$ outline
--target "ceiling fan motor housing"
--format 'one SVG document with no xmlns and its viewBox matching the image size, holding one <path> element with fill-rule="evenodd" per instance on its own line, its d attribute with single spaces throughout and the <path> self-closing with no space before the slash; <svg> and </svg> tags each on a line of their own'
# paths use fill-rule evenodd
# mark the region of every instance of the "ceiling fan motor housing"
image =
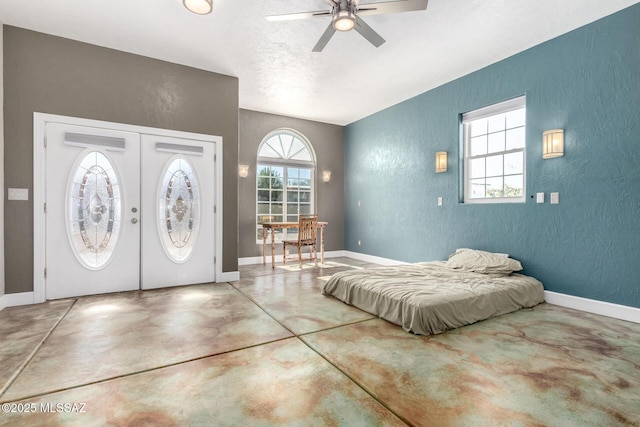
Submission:
<svg viewBox="0 0 640 427">
<path fill-rule="evenodd" d="M 354 28 L 356 18 L 357 6 L 355 2 L 347 0 L 342 0 L 332 8 L 332 17 L 334 29 L 338 31 L 348 31 Z"/>
</svg>

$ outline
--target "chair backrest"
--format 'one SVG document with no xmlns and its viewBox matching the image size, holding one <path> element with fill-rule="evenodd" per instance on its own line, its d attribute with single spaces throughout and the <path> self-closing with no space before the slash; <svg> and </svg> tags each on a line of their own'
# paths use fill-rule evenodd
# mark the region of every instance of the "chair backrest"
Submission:
<svg viewBox="0 0 640 427">
<path fill-rule="evenodd" d="M 259 223 L 266 223 L 274 221 L 274 216 L 270 215 L 261 215 L 259 218 Z"/>
<path fill-rule="evenodd" d="M 299 218 L 298 243 L 312 243 L 316 241 L 317 231 L 317 227 L 318 215 L 300 215 Z"/>
</svg>

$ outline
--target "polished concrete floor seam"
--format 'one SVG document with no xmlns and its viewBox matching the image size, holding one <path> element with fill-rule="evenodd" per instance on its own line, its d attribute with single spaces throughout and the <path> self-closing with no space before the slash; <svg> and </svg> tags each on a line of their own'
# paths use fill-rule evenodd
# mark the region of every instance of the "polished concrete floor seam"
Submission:
<svg viewBox="0 0 640 427">
<path fill-rule="evenodd" d="M 412 424 L 403 417 L 403 416 L 392 409 L 383 401 L 379 399 L 376 395 L 369 390 L 319 351 L 304 340 L 304 336 L 339 328 L 355 324 L 371 321 L 372 319 L 365 319 L 329 327 L 314 331 L 306 332 L 298 334 L 281 322 L 275 317 L 270 314 L 268 310 L 261 306 L 259 302 L 243 292 L 231 283 L 228 283 L 240 293 L 262 310 L 262 311 L 273 319 L 290 332 L 302 343 L 308 348 L 328 363 L 335 369 L 343 375 L 356 386 L 403 422 L 410 426 Z"/>
<path fill-rule="evenodd" d="M 292 330 L 271 314 L 254 299 L 250 296 L 245 293 L 237 287 L 232 283 L 228 282 L 236 291 L 248 300 L 255 305 L 263 312 L 268 316 L 293 335 L 293 336 L 298 337 L 298 335 Z"/>
<path fill-rule="evenodd" d="M 242 347 L 231 350 L 218 352 L 213 354 L 197 357 L 146 369 L 143 369 L 94 381 L 91 381 L 77 385 L 48 391 L 25 396 L 20 398 L 20 401 L 24 401 L 70 390 L 81 389 L 88 386 L 105 383 L 111 381 L 125 378 L 169 368 L 174 367 L 193 362 L 237 352 L 273 343 L 290 339 L 294 337 L 287 337 L 276 339 Z M 0 394 L 0 404 L 9 402 L 14 400 L 7 401 L 2 399 L 2 394 Z M 14 380 L 17 378 L 22 370 L 16 373 Z"/>
<path fill-rule="evenodd" d="M 35 347 L 32 352 L 28 355 L 20 366 L 16 370 L 6 383 L 0 390 L 0 402 L 2 399 L 2 397 L 33 359 L 38 352 L 53 332 L 64 319 L 68 314 L 76 303 L 78 299 L 73 299 L 72 303 L 69 307 L 59 318 L 52 326 Z"/>
<path fill-rule="evenodd" d="M 359 388 L 400 420 L 408 425 L 412 425 L 412 423 L 404 417 L 397 411 L 393 409 L 386 403 L 383 400 L 379 399 L 373 391 L 369 389 L 355 378 L 331 360 L 321 352 L 305 341 L 303 336 L 296 337 L 305 345 L 328 363 L 348 379 Z M 373 320 L 371 318 L 360 322 L 353 322 L 356 323 L 361 323 Z M 324 331 L 331 329 L 336 329 L 334 328 L 328 328 Z M 311 333 L 306 334 L 307 335 L 311 335 Z"/>
<path fill-rule="evenodd" d="M 302 338 L 307 335 L 315 334 L 319 332 L 323 332 L 328 331 L 346 326 L 349 326 L 378 319 L 378 317 L 373 317 L 371 318 L 361 319 L 343 323 L 342 324 L 328 327 L 312 331 L 305 332 L 295 335 L 299 338 Z"/>
<path fill-rule="evenodd" d="M 293 329 L 288 327 L 276 317 L 274 316 L 265 308 L 257 301 L 253 298 L 245 293 L 231 282 L 226 282 L 229 284 L 241 294 L 254 304 L 267 315 L 277 322 L 277 323 L 288 331 L 296 337 L 299 338 L 303 337 L 305 335 L 313 334 L 318 332 L 331 330 L 333 329 L 364 322 L 377 318 L 377 317 L 358 320 L 343 323 L 333 326 L 322 328 L 316 330 L 300 333 L 296 333 Z"/>
</svg>

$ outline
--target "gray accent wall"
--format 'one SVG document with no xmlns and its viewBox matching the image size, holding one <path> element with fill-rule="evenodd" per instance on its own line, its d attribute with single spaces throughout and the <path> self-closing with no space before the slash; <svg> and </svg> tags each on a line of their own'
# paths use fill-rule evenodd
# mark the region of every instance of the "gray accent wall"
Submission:
<svg viewBox="0 0 640 427">
<path fill-rule="evenodd" d="M 3 108 L 4 102 L 3 87 L 0 83 L 0 186 L 5 192 L 4 179 L 4 106 Z M 3 82 L 3 62 L 3 32 L 0 30 L 0 82 Z M 4 245 L 0 243 L 0 272 L 4 272 Z M 5 293 L 4 274 L 0 274 L 0 300 Z M 4 222 L 0 220 L 0 242 L 4 242 Z M 0 199 L 0 213 L 4 213 L 4 194 Z M 2 308 L 2 304 L 0 302 L 0 309 Z"/>
<path fill-rule="evenodd" d="M 344 164 L 343 133 L 344 127 L 336 125 L 241 109 L 239 115 L 240 119 L 238 164 L 250 165 L 248 178 L 239 179 L 238 205 L 239 219 L 239 257 L 253 257 L 262 255 L 262 245 L 256 244 L 256 177 L 257 149 L 263 138 L 271 131 L 281 128 L 293 129 L 304 135 L 311 143 L 315 152 L 317 161 L 316 182 L 316 209 L 320 220 L 328 222 L 325 237 L 325 251 L 343 250 L 344 222 Z M 322 182 L 322 170 L 330 170 L 332 174 L 330 183 Z M 282 254 L 282 250 L 279 247 L 276 253 Z"/>
<path fill-rule="evenodd" d="M 9 26 L 4 26 L 4 53 L 5 187 L 29 188 L 30 201 L 5 201 L 5 293 L 30 292 L 33 288 L 33 113 L 38 112 L 222 136 L 224 149 L 222 162 L 224 186 L 223 205 L 223 241 L 222 268 L 224 272 L 237 271 L 238 245 L 237 195 L 238 133 L 238 78 L 231 77 L 154 59 Z"/>
</svg>

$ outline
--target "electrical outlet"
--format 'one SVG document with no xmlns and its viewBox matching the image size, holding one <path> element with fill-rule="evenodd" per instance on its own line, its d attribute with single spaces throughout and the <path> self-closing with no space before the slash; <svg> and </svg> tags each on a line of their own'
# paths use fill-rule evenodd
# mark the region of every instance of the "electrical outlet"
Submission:
<svg viewBox="0 0 640 427">
<path fill-rule="evenodd" d="M 438 205 L 438 206 L 442 206 L 443 204 L 443 197 L 438 197 L 437 201 Z"/>
<path fill-rule="evenodd" d="M 358 240 L 357 244 L 358 242 L 358 246 L 361 246 L 361 240 Z"/>
<path fill-rule="evenodd" d="M 25 201 L 29 199 L 29 193 L 28 188 L 8 188 L 8 200 L 18 200 Z"/>
<path fill-rule="evenodd" d="M 539 193 L 537 193 L 536 199 L 536 203 L 540 204 L 541 203 L 545 203 L 545 193 L 543 192 Z"/>
<path fill-rule="evenodd" d="M 557 192 L 553 192 L 551 193 L 550 194 L 550 203 L 553 204 L 559 204 L 559 193 Z"/>
</svg>

